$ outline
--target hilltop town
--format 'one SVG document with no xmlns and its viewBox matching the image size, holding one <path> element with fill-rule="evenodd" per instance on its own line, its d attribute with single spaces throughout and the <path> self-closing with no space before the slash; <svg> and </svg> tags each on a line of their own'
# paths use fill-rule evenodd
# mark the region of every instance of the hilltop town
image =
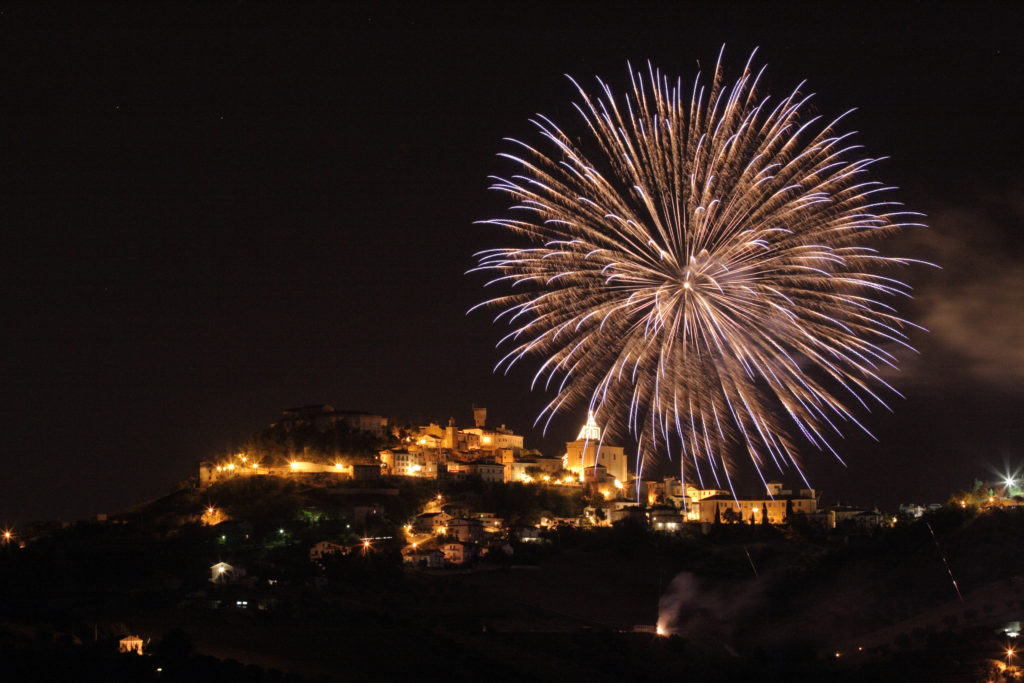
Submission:
<svg viewBox="0 0 1024 683">
<path fill-rule="evenodd" d="M 685 665 L 707 680 L 734 680 L 762 670 L 788 676 L 795 665 L 812 677 L 855 681 L 865 667 L 915 652 L 932 652 L 934 633 L 955 632 L 966 658 L 977 657 L 994 626 L 1013 622 L 1024 590 L 1017 568 L 1024 558 L 1021 482 L 1012 478 L 955 494 L 943 506 L 906 505 L 898 512 L 822 504 L 820 493 L 769 481 L 764 491 L 742 496 L 673 479 L 638 479 L 625 447 L 612 443 L 589 414 L 562 453 L 550 456 L 528 448 L 524 437 L 507 428 L 488 426 L 485 410 L 475 409 L 471 426 L 395 423 L 378 414 L 343 412 L 324 405 L 292 409 L 217 461 L 200 463 L 195 475 L 167 495 L 93 520 L 22 525 L 0 536 L 0 559 L 8 581 L 0 585 L 0 606 L 17 627 L 0 627 L 0 641 L 35 671 L 41 660 L 61 662 L 70 672 L 87 665 L 79 658 L 141 653 L 154 658 L 145 676 L 136 677 L 138 665 L 112 659 L 105 666 L 131 669 L 135 681 L 163 670 L 203 667 L 204 675 L 219 678 L 233 658 L 251 665 L 314 676 L 397 677 L 404 669 L 387 655 L 397 647 L 436 672 L 449 665 L 445 651 L 470 651 L 489 667 L 502 661 L 503 673 L 493 680 L 563 680 L 601 637 L 621 648 L 643 648 L 646 675 Z M 611 661 L 584 667 L 592 680 L 613 680 L 634 674 Z M 40 633 L 82 644 L 75 650 L 39 649 Z M 777 658 L 766 664 L 755 653 L 770 647 Z M 799 614 L 777 609 L 779 604 L 801 604 Z"/>
<path fill-rule="evenodd" d="M 396 423 L 381 415 L 339 410 L 323 404 L 285 410 L 279 420 L 247 441 L 243 449 L 217 462 L 205 461 L 198 466 L 197 485 L 200 490 L 231 480 L 253 477 L 278 477 L 326 487 L 337 487 L 346 482 L 363 483 L 432 482 L 436 491 L 471 480 L 484 484 L 536 484 L 573 503 L 563 506 L 569 515 L 544 514 L 515 530 L 520 538 L 535 538 L 541 530 L 563 526 L 594 528 L 629 520 L 666 532 L 680 531 L 685 523 L 781 525 L 793 522 L 828 530 L 840 526 L 864 531 L 894 524 L 899 517 L 915 518 L 942 506 L 904 505 L 895 514 L 841 503 L 823 507 L 819 492 L 809 488 L 788 489 L 782 482 L 769 481 L 763 491 L 747 493 L 704 487 L 672 477 L 660 479 L 636 478 L 635 458 L 605 436 L 591 413 L 561 454 L 545 454 L 525 446 L 524 437 L 505 426 L 488 426 L 486 408 L 473 406 L 471 426 L 459 426 L 452 417 L 446 425 Z M 446 501 L 440 495 L 425 502 L 414 519 L 405 520 L 407 550 L 433 566 L 465 564 L 487 551 L 486 539 L 506 533 L 508 522 L 489 509 L 478 509 L 462 500 Z M 204 524 L 223 521 L 222 512 L 212 508 L 203 517 Z M 1007 494 L 992 504 L 1015 505 L 1013 498 Z M 331 551 L 331 546 L 321 546 L 316 553 Z"/>
</svg>

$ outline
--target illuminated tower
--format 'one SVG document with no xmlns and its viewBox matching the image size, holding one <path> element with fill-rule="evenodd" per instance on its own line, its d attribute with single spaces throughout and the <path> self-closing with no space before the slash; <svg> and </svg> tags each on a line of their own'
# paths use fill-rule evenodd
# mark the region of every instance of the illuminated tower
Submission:
<svg viewBox="0 0 1024 683">
<path fill-rule="evenodd" d="M 611 445 L 601 440 L 601 430 L 595 420 L 592 412 L 588 412 L 588 419 L 581 429 L 577 440 L 566 443 L 566 453 L 563 459 L 563 468 L 574 473 L 582 480 L 584 468 L 599 464 L 606 468 L 607 474 L 622 482 L 628 481 L 628 463 L 622 447 Z"/>
<path fill-rule="evenodd" d="M 473 404 L 473 409 L 474 421 L 477 428 L 481 429 L 485 428 L 487 411 L 485 407 L 479 407 Z"/>
</svg>

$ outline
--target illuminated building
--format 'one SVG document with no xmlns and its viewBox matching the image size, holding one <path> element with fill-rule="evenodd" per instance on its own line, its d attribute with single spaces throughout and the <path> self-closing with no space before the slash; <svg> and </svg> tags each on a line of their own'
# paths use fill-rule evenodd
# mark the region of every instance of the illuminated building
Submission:
<svg viewBox="0 0 1024 683">
<path fill-rule="evenodd" d="M 629 480 L 628 460 L 622 447 L 609 444 L 602 440 L 600 427 L 596 423 L 592 412 L 588 412 L 588 418 L 575 441 L 566 443 L 566 454 L 563 460 L 563 468 L 578 475 L 580 480 L 584 480 L 584 471 L 597 465 L 603 466 L 608 476 L 622 482 Z"/>
<path fill-rule="evenodd" d="M 477 546 L 469 543 L 460 542 L 444 543 L 440 548 L 446 561 L 454 565 L 461 565 L 466 563 L 473 559 L 477 553 Z"/>
<path fill-rule="evenodd" d="M 238 576 L 244 574 L 244 572 L 240 572 L 233 566 L 223 561 L 212 565 L 210 569 L 211 573 L 210 581 L 214 583 L 227 583 L 233 580 Z"/>
<path fill-rule="evenodd" d="M 713 523 L 717 517 L 720 522 L 727 522 L 731 517 L 738 516 L 737 521 L 744 523 L 763 523 L 765 514 L 769 524 L 784 524 L 787 520 L 787 514 L 815 515 L 818 511 L 818 499 L 814 489 L 802 489 L 796 492 L 783 489 L 781 484 L 772 481 L 768 486 L 768 490 L 761 496 L 734 496 L 728 493 L 718 492 L 690 502 L 689 520 Z"/>
<path fill-rule="evenodd" d="M 683 522 L 683 517 L 681 513 L 673 507 L 665 505 L 657 505 L 650 508 L 648 512 L 648 518 L 651 528 L 656 531 L 666 531 L 673 532 L 682 528 Z"/>
<path fill-rule="evenodd" d="M 119 652 L 124 653 L 134 652 L 135 654 L 142 655 L 144 642 L 139 636 L 131 635 L 120 639 L 119 644 Z"/>
<path fill-rule="evenodd" d="M 453 536 L 459 541 L 466 543 L 479 542 L 484 539 L 484 527 L 480 520 L 464 518 L 454 518 L 447 522 L 447 535 Z"/>
</svg>

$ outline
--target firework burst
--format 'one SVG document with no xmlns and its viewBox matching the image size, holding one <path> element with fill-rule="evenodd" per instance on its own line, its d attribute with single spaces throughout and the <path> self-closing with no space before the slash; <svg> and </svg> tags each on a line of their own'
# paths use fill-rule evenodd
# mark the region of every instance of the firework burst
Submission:
<svg viewBox="0 0 1024 683">
<path fill-rule="evenodd" d="M 541 139 L 537 145 L 509 139 L 516 151 L 500 155 L 518 165 L 518 174 L 494 178 L 492 187 L 512 199 L 509 217 L 486 220 L 523 238 L 524 245 L 479 252 L 477 269 L 494 275 L 489 284 L 508 285 L 511 292 L 480 304 L 498 307 L 512 330 L 501 342 L 514 346 L 496 368 L 507 370 L 526 356 L 541 359 L 534 381 L 557 392 L 537 418 L 546 425 L 557 411 L 584 403 L 614 432 L 630 431 L 638 440 L 638 470 L 654 455 L 678 450 L 684 475 L 732 489 L 730 474 L 737 453 L 747 453 L 762 478 L 765 466 L 800 468 L 794 436 L 834 454 L 829 442 L 846 422 L 862 428 L 851 408 L 885 404 L 877 388 L 895 392 L 878 374 L 882 366 L 896 367 L 893 345 L 908 347 L 905 322 L 885 300 L 908 294 L 909 287 L 884 273 L 913 260 L 883 256 L 871 246 L 920 215 L 902 210 L 866 172 L 878 159 L 864 158 L 836 124 L 805 115 L 809 98 L 797 89 L 779 101 L 761 95 L 750 60 L 735 83 L 725 82 L 720 59 L 707 86 L 698 75 L 690 89 L 648 65 L 647 73 L 630 72 L 630 93 L 620 98 L 601 80 L 594 95 L 574 81 L 581 128 L 570 134 L 542 115 L 532 121 Z"/>
</svg>

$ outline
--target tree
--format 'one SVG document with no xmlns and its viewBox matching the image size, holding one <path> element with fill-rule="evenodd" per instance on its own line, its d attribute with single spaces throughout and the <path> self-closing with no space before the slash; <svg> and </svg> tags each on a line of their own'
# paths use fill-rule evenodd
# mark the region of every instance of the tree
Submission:
<svg viewBox="0 0 1024 683">
<path fill-rule="evenodd" d="M 787 524 L 791 522 L 794 511 L 792 498 L 786 500 L 786 504 L 785 521 Z"/>
<path fill-rule="evenodd" d="M 731 507 L 727 507 L 722 514 L 722 521 L 728 523 L 737 523 L 742 521 L 742 517 L 739 511 Z"/>
<path fill-rule="evenodd" d="M 720 525 L 722 521 L 721 515 L 721 511 L 718 505 L 716 503 L 714 519 L 713 522 L 716 525 Z"/>
<path fill-rule="evenodd" d="M 766 502 L 762 509 L 762 516 L 761 521 L 763 526 L 769 526 L 769 515 L 768 506 Z"/>
</svg>

